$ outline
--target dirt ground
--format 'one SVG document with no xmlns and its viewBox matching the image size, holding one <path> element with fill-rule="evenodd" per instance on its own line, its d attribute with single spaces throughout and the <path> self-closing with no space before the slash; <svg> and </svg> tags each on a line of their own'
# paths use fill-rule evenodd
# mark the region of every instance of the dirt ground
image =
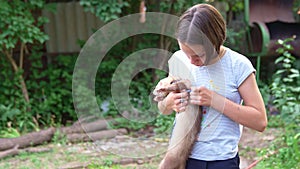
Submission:
<svg viewBox="0 0 300 169">
<path fill-rule="evenodd" d="M 259 159 L 258 154 L 261 148 L 267 148 L 271 143 L 271 142 L 275 140 L 279 133 L 279 130 L 277 129 L 272 128 L 266 129 L 263 133 L 252 130 L 244 127 L 244 129 L 242 137 L 239 144 L 239 153 L 241 161 L 240 168 L 243 169 L 249 166 L 250 164 Z"/>
<path fill-rule="evenodd" d="M 68 143 L 54 143 L 40 146 L 35 148 L 47 148 L 51 150 L 43 153 L 36 153 L 30 154 L 26 153 L 22 153 L 14 157 L 11 157 L 0 160 L 0 169 L 37 169 L 41 168 L 58 169 L 91 168 L 124 168 L 129 169 L 133 168 L 140 169 L 156 169 L 167 148 L 168 144 L 166 139 L 156 138 L 147 136 L 145 137 L 136 137 L 136 135 L 124 135 L 122 136 L 118 136 L 112 139 L 98 141 L 87 143 L 70 144 Z M 275 138 L 279 130 L 273 129 L 268 129 L 262 133 L 256 132 L 245 127 L 240 143 L 240 150 L 239 152 L 241 160 L 241 169 L 244 169 L 256 160 L 258 159 L 257 154 L 261 148 L 267 147 Z"/>
</svg>

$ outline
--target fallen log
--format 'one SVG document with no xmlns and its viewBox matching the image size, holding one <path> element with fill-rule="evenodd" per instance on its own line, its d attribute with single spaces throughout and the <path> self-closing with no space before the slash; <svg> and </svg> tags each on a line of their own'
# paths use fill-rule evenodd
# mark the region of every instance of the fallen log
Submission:
<svg viewBox="0 0 300 169">
<path fill-rule="evenodd" d="M 69 142 L 80 142 L 97 140 L 104 139 L 112 138 L 118 135 L 122 134 L 127 134 L 127 129 L 107 130 L 108 126 L 109 120 L 100 119 L 102 120 L 97 120 L 92 122 L 82 123 L 83 124 L 77 123 L 73 125 L 68 127 L 64 127 L 57 129 L 52 127 L 52 128 L 47 129 L 36 132 L 29 133 L 19 137 L 15 138 L 0 138 L 0 151 L 8 150 L 13 149 L 17 144 L 21 149 L 24 148 L 34 146 L 47 142 L 51 141 L 55 132 L 58 131 L 58 137 L 66 137 Z"/>
<path fill-rule="evenodd" d="M 16 155 L 20 153 L 19 152 L 18 147 L 20 146 L 16 145 L 11 149 L 0 152 L 0 159 L 10 156 Z"/>
<path fill-rule="evenodd" d="M 105 130 L 96 132 L 86 133 L 79 133 L 67 134 L 66 136 L 68 141 L 72 143 L 77 142 L 95 141 L 96 140 L 107 139 L 112 138 L 118 135 L 128 134 L 126 129 L 113 129 L 111 130 Z"/>
<path fill-rule="evenodd" d="M 108 127 L 109 120 L 101 119 L 96 121 L 85 123 L 87 122 L 80 122 L 80 121 L 75 123 L 71 126 L 65 127 L 60 128 L 59 130 L 62 134 L 67 135 L 65 134 L 80 133 L 86 133 L 98 131 L 102 130 L 106 130 Z"/>
<path fill-rule="evenodd" d="M 53 150 L 52 148 L 42 147 L 27 147 L 29 148 L 21 149 L 19 150 L 21 151 L 24 152 L 22 151 L 29 153 L 42 153 L 49 152 Z"/>
<path fill-rule="evenodd" d="M 0 151 L 11 149 L 15 147 L 17 144 L 19 147 L 20 148 L 24 148 L 26 147 L 38 145 L 47 142 L 51 141 L 52 138 L 56 130 L 54 127 L 48 129 L 30 133 L 24 135 L 16 138 L 0 138 Z"/>
<path fill-rule="evenodd" d="M 71 162 L 67 164 L 65 164 L 59 167 L 59 169 L 80 169 L 87 168 L 89 164 L 89 162 L 79 162 L 75 161 L 77 162 Z"/>
<path fill-rule="evenodd" d="M 19 145 L 14 146 L 12 149 L 10 149 L 3 151 L 0 152 L 0 159 L 10 156 L 18 155 L 20 152 L 35 153 L 40 153 L 52 151 L 52 149 L 50 148 L 37 148 L 39 147 L 31 148 L 19 149 Z"/>
</svg>

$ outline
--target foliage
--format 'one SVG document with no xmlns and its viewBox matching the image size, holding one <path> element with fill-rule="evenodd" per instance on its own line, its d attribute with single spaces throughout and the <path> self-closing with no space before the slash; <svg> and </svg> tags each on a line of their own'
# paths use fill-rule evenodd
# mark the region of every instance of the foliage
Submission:
<svg viewBox="0 0 300 169">
<path fill-rule="evenodd" d="M 125 128 L 129 130 L 130 131 L 136 131 L 142 128 L 144 128 L 148 125 L 147 123 L 143 123 L 134 121 L 127 119 L 124 117 L 117 117 L 119 118 L 115 118 L 115 122 L 112 124 L 109 125 L 113 128 Z"/>
<path fill-rule="evenodd" d="M 36 117 L 32 116 L 31 110 L 32 112 L 28 91 L 26 84 L 26 79 L 24 79 L 24 73 L 23 66 L 26 59 L 30 52 L 27 45 L 43 44 L 49 37 L 41 30 L 41 26 L 48 21 L 48 19 L 34 14 L 37 11 L 44 8 L 45 1 L 41 0 L 34 0 L 27 2 L 28 1 L 16 0 L 8 1 L 0 0 L 0 64 L 2 69 L 0 75 L 1 79 L 4 78 L 3 83 L 0 84 L 1 94 L 0 98 L 1 102 L 0 104 L 1 108 L 1 117 L 3 121 L 0 124 L 1 129 L 5 126 L 12 124 L 8 127 L 15 127 L 18 131 L 22 130 L 25 131 L 30 128 L 38 130 L 38 123 Z"/>
<path fill-rule="evenodd" d="M 0 67 L 2 68 L 0 74 L 0 79 L 3 79 L 1 84 L 0 82 L 0 89 L 1 93 L 0 98 L 1 101 L 0 106 L 0 111 L 1 117 L 0 128 L 3 129 L 7 127 L 18 128 L 18 130 L 27 130 L 27 128 L 36 128 L 36 126 L 33 121 L 32 116 L 26 112 L 28 105 L 23 98 L 22 91 L 18 89 L 20 85 L 17 76 L 15 76 L 14 72 L 11 70 L 7 60 L 3 57 L 0 57 Z"/>
<path fill-rule="evenodd" d="M 63 145 L 67 145 L 67 141 L 68 143 L 67 139 L 66 135 L 65 135 L 58 130 L 57 129 L 52 138 L 52 142 L 56 144 Z"/>
<path fill-rule="evenodd" d="M 268 127 L 271 128 L 284 128 L 285 124 L 281 116 L 279 115 L 269 115 L 268 120 Z"/>
<path fill-rule="evenodd" d="M 72 93 L 71 89 L 72 85 L 72 75 L 76 57 L 70 56 L 58 56 L 53 59 L 52 64 L 48 65 L 47 69 L 44 69 L 41 59 L 40 60 L 42 54 L 36 49 L 37 52 L 33 52 L 29 57 L 31 62 L 30 73 L 32 75 L 27 78 L 27 82 L 28 90 L 31 94 L 30 104 L 31 110 L 26 110 L 27 104 L 22 97 L 21 91 L 16 87 L 18 83 L 13 74 L 12 70 L 6 69 L 2 69 L 0 73 L 0 78 L 5 80 L 0 85 L 0 90 L 4 92 L 0 96 L 1 103 L 0 104 L 0 111 L 1 115 L 0 130 L 4 130 L 10 123 L 12 128 L 14 128 L 20 132 L 24 132 L 32 130 L 32 129 L 37 130 L 42 126 L 52 126 L 59 123 L 66 124 L 68 121 L 77 118 L 73 107 L 72 98 Z M 0 67 L 4 68 L 8 67 L 7 61 L 0 57 Z"/>
<path fill-rule="evenodd" d="M 1 0 L 0 3 L 0 45 L 1 53 L 10 61 L 11 67 L 14 71 L 19 79 L 20 87 L 24 98 L 27 103 L 29 102 L 29 96 L 23 74 L 24 53 L 28 54 L 30 52 L 27 48 L 27 44 L 42 43 L 48 39 L 48 35 L 44 34 L 41 30 L 41 26 L 49 20 L 41 16 L 35 17 L 32 11 L 36 11 L 42 9 L 44 5 L 44 1 L 40 0 L 33 0 L 29 2 L 20 0 L 6 1 Z M 19 54 L 19 58 L 14 57 L 16 50 Z M 30 108 L 27 109 L 30 110 Z"/>
<path fill-rule="evenodd" d="M 73 68 L 75 64 L 76 57 L 72 56 L 60 55 L 53 59 L 51 64 L 49 64 L 46 70 L 41 70 L 41 63 L 37 55 L 31 55 L 31 61 L 33 64 L 31 69 L 33 77 L 28 83 L 28 87 L 31 92 L 35 94 L 32 99 L 35 100 L 30 103 L 36 108 L 36 113 L 45 119 L 38 120 L 44 125 L 50 124 L 53 125 L 58 122 L 64 124 L 66 123 L 65 118 L 75 119 L 76 115 L 73 106 L 71 89 Z"/>
<path fill-rule="evenodd" d="M 298 169 L 300 165 L 300 148 L 299 141 L 300 137 L 300 133 L 298 130 L 298 133 L 293 130 L 287 128 L 280 138 L 275 141 L 268 150 L 264 150 L 260 152 L 260 155 L 266 157 L 263 161 L 258 164 L 256 168 L 263 169 Z"/>
<path fill-rule="evenodd" d="M 281 137 L 271 144 L 269 149 L 262 150 L 261 156 L 267 157 L 263 161 L 258 164 L 257 168 L 266 169 L 297 169 L 300 165 L 300 147 L 299 143 L 300 135 L 300 130 L 299 126 L 300 118 L 300 101 L 299 103 L 300 85 L 299 71 L 296 67 L 296 61 L 295 57 L 291 55 L 289 51 L 293 49 L 289 43 L 295 39 L 293 38 L 289 38 L 284 40 L 278 40 L 278 44 L 281 46 L 276 50 L 280 55 L 275 62 L 278 68 L 273 77 L 272 76 L 273 81 L 271 85 L 270 92 L 275 98 L 273 103 L 280 111 L 280 115 L 274 116 L 269 117 L 269 127 L 279 127 L 285 130 L 281 135 Z"/>
<path fill-rule="evenodd" d="M 160 1 L 159 7 L 160 5 L 160 11 L 163 12 L 171 14 L 180 15 L 186 10 L 192 6 L 197 4 L 205 2 L 205 0 L 175 0 L 177 1 L 171 0 L 163 0 L 165 1 Z"/>
<path fill-rule="evenodd" d="M 232 49 L 238 51 L 240 50 L 241 44 L 240 42 L 244 39 L 241 38 L 243 38 L 245 34 L 245 30 L 237 30 L 239 31 L 232 29 L 234 28 L 228 28 L 226 31 L 227 37 L 225 42 L 224 45 L 227 46 Z"/>
<path fill-rule="evenodd" d="M 170 132 L 170 130 L 172 127 L 174 123 L 173 124 L 175 117 L 175 113 L 171 114 L 173 115 L 159 115 L 156 120 L 154 125 L 156 128 L 155 127 L 154 132 L 158 134 L 163 133 L 167 131 Z"/>
<path fill-rule="evenodd" d="M 20 135 L 20 133 L 15 129 L 11 127 L 8 127 L 7 129 L 0 131 L 0 137 L 3 138 L 12 138 L 19 137 Z"/>
<path fill-rule="evenodd" d="M 300 10 L 300 0 L 294 0 L 293 7 L 293 11 L 294 17 L 297 19 L 295 20 L 299 22 L 300 20 L 300 15 L 298 13 Z"/>
<path fill-rule="evenodd" d="M 276 59 L 275 63 L 280 66 L 278 70 L 275 73 L 273 77 L 273 81 L 271 85 L 271 93 L 275 96 L 274 104 L 278 107 L 282 114 L 281 115 L 284 120 L 288 123 L 300 123 L 300 80 L 299 69 L 295 68 L 295 64 L 296 59 L 289 51 L 293 49 L 289 42 L 293 41 L 293 38 L 289 38 L 284 40 L 278 40 L 278 44 L 282 46 L 276 50 L 281 55 Z"/>
<path fill-rule="evenodd" d="M 226 1 L 228 3 L 231 9 L 229 10 L 232 10 L 234 12 L 240 12 L 244 10 L 244 2 L 239 0 L 223 0 Z"/>
<path fill-rule="evenodd" d="M 110 0 L 109 2 L 105 0 L 92 1 L 88 0 L 80 0 L 80 5 L 82 5 L 86 11 L 93 13 L 104 22 L 108 22 L 119 18 L 119 14 L 123 13 L 122 12 L 122 8 L 130 6 L 129 5 L 129 3 L 123 0 Z"/>
<path fill-rule="evenodd" d="M 263 98 L 264 104 L 268 106 L 270 103 L 270 99 L 271 95 L 270 92 L 271 92 L 268 84 L 262 81 L 259 81 L 258 84 L 259 89 L 261 94 Z"/>
<path fill-rule="evenodd" d="M 16 47 L 17 43 L 20 41 L 25 44 L 30 43 L 34 43 L 35 40 L 41 43 L 48 39 L 48 36 L 43 33 L 39 27 L 49 20 L 47 18 L 41 17 L 35 18 L 31 11 L 36 10 L 43 8 L 44 4 L 44 0 L 30 0 L 25 2 L 21 0 L 17 0 L 7 1 L 1 0 L 0 3 L 0 46 L 2 50 L 8 50 Z"/>
</svg>

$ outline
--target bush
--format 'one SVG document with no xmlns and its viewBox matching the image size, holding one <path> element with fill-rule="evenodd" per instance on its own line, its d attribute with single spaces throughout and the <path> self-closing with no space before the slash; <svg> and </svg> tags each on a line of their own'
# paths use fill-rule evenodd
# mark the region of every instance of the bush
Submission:
<svg viewBox="0 0 300 169">
<path fill-rule="evenodd" d="M 280 113 L 278 116 L 271 116 L 269 119 L 269 126 L 274 127 L 280 127 L 284 128 L 285 132 L 282 132 L 281 137 L 275 140 L 268 149 L 261 150 L 261 156 L 267 157 L 263 161 L 258 164 L 257 168 L 264 169 L 299 169 L 300 165 L 300 125 L 300 83 L 299 68 L 297 68 L 295 56 L 294 58 L 289 51 L 293 49 L 289 43 L 295 39 L 289 38 L 284 40 L 278 40 L 278 43 L 281 47 L 276 50 L 281 56 L 278 57 L 275 62 L 278 67 L 273 77 L 272 76 L 273 81 L 271 85 L 270 91 L 274 98 L 273 104 L 279 109 Z"/>
<path fill-rule="evenodd" d="M 299 142 L 300 136 L 300 132 L 296 133 L 294 129 L 289 129 L 287 126 L 287 128 L 284 132 L 279 139 L 278 139 L 273 143 L 272 144 L 269 149 L 266 149 L 260 152 L 260 155 L 266 157 L 263 161 L 258 164 L 256 168 L 263 169 L 299 169 L 300 165 L 300 147 Z"/>
<path fill-rule="evenodd" d="M 30 97 L 30 104 L 26 103 L 19 87 L 19 83 L 17 78 L 11 70 L 5 67 L 9 67 L 6 60 L 2 57 L 0 57 L 0 67 L 5 68 L 0 71 L 0 78 L 5 80 L 0 85 L 0 90 L 4 92 L 0 96 L 1 103 L 0 104 L 0 111 L 1 115 L 0 130 L 4 130 L 5 128 L 10 127 L 17 129 L 20 132 L 27 132 L 33 130 L 37 130 L 41 127 L 47 126 L 53 126 L 59 124 L 66 124 L 69 120 L 73 120 L 77 117 L 73 107 L 72 96 L 72 75 L 76 57 L 72 56 L 58 56 L 54 58 L 51 64 L 50 63 L 45 70 L 40 58 L 42 54 L 36 49 L 29 58 L 31 62 L 29 73 L 31 75 L 26 78 L 26 83 Z"/>
<path fill-rule="evenodd" d="M 283 118 L 285 122 L 289 123 L 293 123 L 300 124 L 300 78 L 299 69 L 297 69 L 295 64 L 296 58 L 288 51 L 293 50 L 292 46 L 288 43 L 294 40 L 293 38 L 289 38 L 284 40 L 278 40 L 278 44 L 282 46 L 276 50 L 281 56 L 277 58 L 275 62 L 279 67 L 275 73 L 273 77 L 273 81 L 271 85 L 271 93 L 275 98 L 273 104 L 279 109 L 281 113 L 281 117 Z"/>
</svg>

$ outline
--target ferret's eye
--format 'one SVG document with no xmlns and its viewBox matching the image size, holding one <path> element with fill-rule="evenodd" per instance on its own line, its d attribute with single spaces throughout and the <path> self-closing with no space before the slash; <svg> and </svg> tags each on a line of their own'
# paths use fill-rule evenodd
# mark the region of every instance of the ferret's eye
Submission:
<svg viewBox="0 0 300 169">
<path fill-rule="evenodd" d="M 172 80 L 170 84 L 173 84 L 181 80 L 173 80 L 173 82 Z"/>
</svg>

